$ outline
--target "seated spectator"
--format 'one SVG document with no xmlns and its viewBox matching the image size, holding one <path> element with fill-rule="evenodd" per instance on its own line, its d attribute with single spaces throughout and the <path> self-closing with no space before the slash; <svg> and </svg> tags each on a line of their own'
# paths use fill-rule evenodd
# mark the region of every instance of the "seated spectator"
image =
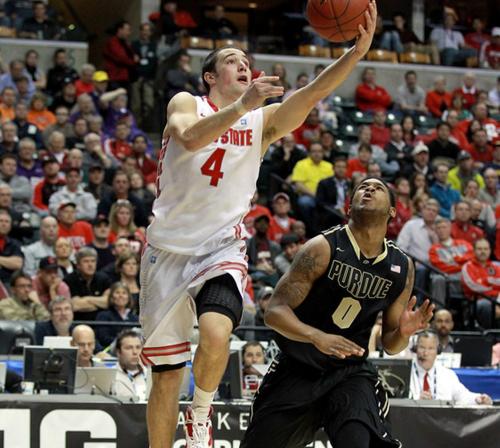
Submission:
<svg viewBox="0 0 500 448">
<path fill-rule="evenodd" d="M 78 348 L 77 359 L 77 367 L 94 367 L 96 362 L 93 356 L 96 346 L 96 342 L 94 330 L 90 326 L 84 325 L 78 325 L 73 328 L 71 345 Z"/>
<path fill-rule="evenodd" d="M 125 123 L 118 123 L 115 128 L 114 137 L 107 139 L 104 143 L 104 149 L 107 156 L 113 159 L 118 164 L 122 162 L 127 157 L 132 155 L 132 149 L 130 144 L 128 140 L 130 135 L 130 127 Z"/>
<path fill-rule="evenodd" d="M 499 177 L 495 169 L 491 168 L 486 168 L 483 173 L 483 177 L 485 185 L 479 192 L 479 199 L 483 202 L 488 203 L 491 207 L 495 208 L 500 202 L 500 190 L 498 185 L 499 181 Z M 497 149 L 496 152 L 500 153 L 500 150 Z"/>
<path fill-rule="evenodd" d="M 1 91 L 0 100 L 0 123 L 6 123 L 15 119 L 15 114 L 16 96 L 17 92 L 15 88 L 7 86 Z"/>
<path fill-rule="evenodd" d="M 121 397 L 128 397 L 134 400 L 138 399 L 142 402 L 147 401 L 147 371 L 142 365 L 140 359 L 142 348 L 142 342 L 141 337 L 136 331 L 129 329 L 125 329 L 117 335 L 116 344 L 116 353 L 118 364 L 116 377 L 112 387 L 112 394 Z"/>
<path fill-rule="evenodd" d="M 113 282 L 119 281 L 120 279 L 116 270 L 116 260 L 123 256 L 124 258 L 132 253 L 131 241 L 126 237 L 118 237 L 112 247 L 112 252 L 113 260 L 108 264 L 98 271 L 103 273 Z"/>
<path fill-rule="evenodd" d="M 265 355 L 263 346 L 258 341 L 249 341 L 241 348 L 243 364 L 242 368 L 243 382 L 243 395 L 247 398 L 252 398 L 257 391 L 262 381 L 263 375 L 253 367 L 256 363 L 261 365 L 265 363 Z"/>
<path fill-rule="evenodd" d="M 384 110 L 375 110 L 373 118 L 373 124 L 370 126 L 372 134 L 370 144 L 379 146 L 382 148 L 389 142 L 390 136 L 390 132 L 386 125 L 387 116 Z"/>
<path fill-rule="evenodd" d="M 459 112 L 453 109 L 450 109 L 444 112 L 443 117 L 444 121 L 449 124 L 451 129 L 450 140 L 461 148 L 466 148 L 469 144 L 468 140 L 465 134 L 459 125 Z M 430 135 L 434 139 L 436 135 L 436 131 L 433 131 Z"/>
<path fill-rule="evenodd" d="M 321 144 L 316 142 L 311 144 L 309 151 L 309 156 L 305 159 L 298 161 L 294 168 L 291 179 L 299 194 L 298 205 L 302 217 L 306 223 L 307 229 L 312 232 L 313 224 L 313 216 L 316 205 L 315 196 L 318 184 L 321 180 L 333 175 L 333 167 L 331 163 L 323 160 L 324 153 Z"/>
<path fill-rule="evenodd" d="M 135 159 L 137 168 L 142 174 L 144 178 L 144 182 L 150 187 L 154 187 L 156 179 L 158 167 L 157 162 L 150 157 L 146 152 L 148 144 L 146 137 L 138 133 L 131 141 L 132 157 Z"/>
<path fill-rule="evenodd" d="M 69 150 L 65 158 L 63 171 L 67 173 L 72 170 L 74 170 L 79 173 L 82 179 L 84 178 L 85 172 L 83 168 L 83 154 L 81 150 L 76 148 L 72 148 L 74 149 Z"/>
<path fill-rule="evenodd" d="M 417 84 L 417 74 L 413 69 L 405 73 L 405 84 L 398 87 L 398 96 L 396 102 L 402 111 L 409 114 L 427 114 L 428 110 L 426 106 L 426 94 L 423 88 Z"/>
<path fill-rule="evenodd" d="M 49 320 L 43 321 L 37 321 L 35 325 L 35 345 L 43 345 L 45 335 L 46 336 L 71 336 L 71 332 L 73 325 L 73 311 L 71 299 L 64 297 L 56 297 L 47 304 L 50 315 Z"/>
<path fill-rule="evenodd" d="M 17 170 L 17 158 L 12 154 L 3 154 L 0 158 L 0 180 L 9 185 L 12 191 L 12 206 L 18 213 L 31 213 L 31 206 L 32 188 L 28 179 L 16 174 Z"/>
<path fill-rule="evenodd" d="M 451 141 L 450 137 L 451 135 L 451 126 L 446 122 L 439 122 L 436 127 L 436 138 L 427 144 L 430 154 L 431 159 L 439 158 L 451 161 L 455 160 L 460 151 L 460 147 Z"/>
<path fill-rule="evenodd" d="M 60 204 L 57 210 L 58 230 L 58 236 L 67 238 L 71 243 L 74 250 L 77 251 L 92 242 L 93 238 L 92 227 L 88 222 L 81 220 L 77 220 L 76 215 L 76 210 L 77 206 L 74 202 L 68 201 Z"/>
<path fill-rule="evenodd" d="M 34 123 L 30 122 L 27 118 L 28 113 L 28 109 L 25 102 L 20 101 L 16 104 L 15 111 L 15 118 L 13 122 L 17 127 L 17 132 L 19 140 L 26 138 L 32 139 L 36 143 L 36 147 L 40 149 L 43 145 L 42 134 Z"/>
<path fill-rule="evenodd" d="M 93 77 L 96 72 L 96 67 L 92 64 L 86 63 L 81 65 L 79 78 L 75 82 L 76 94 L 78 98 L 83 94 L 89 94 L 93 93 L 95 88 L 94 86 Z"/>
<path fill-rule="evenodd" d="M 13 321 L 24 320 L 45 320 L 49 318 L 49 313 L 39 299 L 36 292 L 32 288 L 31 278 L 23 272 L 18 270 L 9 276 L 10 282 L 11 296 L 0 300 L 0 320 L 9 320 Z M 0 212 L 0 231 L 2 222 L 2 215 Z M 2 279 L 4 283 L 8 279 Z"/>
<path fill-rule="evenodd" d="M 363 82 L 356 87 L 356 105 L 358 109 L 364 112 L 369 111 L 374 111 L 378 109 L 387 110 L 390 106 L 392 102 L 392 98 L 389 94 L 383 87 L 376 84 L 375 69 L 370 67 L 363 69 L 361 81 Z"/>
<path fill-rule="evenodd" d="M 110 224 L 108 218 L 104 216 L 97 216 L 92 222 L 94 238 L 92 242 L 88 246 L 96 250 L 98 255 L 97 264 L 97 271 L 99 271 L 110 263 L 114 262 L 115 258 L 112 252 L 112 245 L 108 241 L 110 230 Z"/>
<path fill-rule="evenodd" d="M 411 152 L 412 159 L 412 163 L 406 164 L 403 168 L 402 173 L 404 177 L 409 178 L 414 177 L 419 174 L 422 174 L 427 182 L 430 182 L 434 180 L 434 177 L 432 167 L 429 161 L 429 150 L 427 146 L 421 142 L 418 142 Z M 412 193 L 412 197 L 414 196 Z"/>
<path fill-rule="evenodd" d="M 492 400 L 488 395 L 475 393 L 468 390 L 459 380 L 458 376 L 454 371 L 435 362 L 438 354 L 439 339 L 436 333 L 428 331 L 424 331 L 417 336 L 416 349 L 416 362 L 412 363 L 412 368 L 410 386 L 410 397 L 417 400 L 440 400 L 451 401 L 458 404 L 467 405 L 474 405 L 481 404 L 492 405 Z"/>
<path fill-rule="evenodd" d="M 500 70 L 500 27 L 494 27 L 491 34 L 491 38 L 483 43 L 480 50 L 479 57 L 479 63 L 481 67 L 488 68 L 495 70 Z"/>
<path fill-rule="evenodd" d="M 59 269 L 56 258 L 52 256 L 41 258 L 37 273 L 32 279 L 33 290 L 37 292 L 38 298 L 43 305 L 48 308 L 48 304 L 57 297 L 71 298 L 69 288 L 62 278 L 58 271 Z"/>
<path fill-rule="evenodd" d="M 410 197 L 410 182 L 405 178 L 401 177 L 396 179 L 395 184 L 395 190 L 396 202 L 395 206 L 396 210 L 396 216 L 388 222 L 387 237 L 391 239 L 396 239 L 404 225 L 408 221 L 412 218 L 413 212 L 412 203 Z"/>
<path fill-rule="evenodd" d="M 271 156 L 271 172 L 277 175 L 283 179 L 288 180 L 297 162 L 307 157 L 307 152 L 302 147 L 298 146 L 292 133 L 283 136 L 279 144 L 273 149 Z"/>
<path fill-rule="evenodd" d="M 397 172 L 405 171 L 406 166 L 412 163 L 411 154 L 413 148 L 411 146 L 407 145 L 403 138 L 403 131 L 401 125 L 398 123 L 393 123 L 390 127 L 390 137 L 388 143 L 383 147 L 387 155 L 387 164 L 391 164 L 391 162 L 396 162 L 397 168 L 390 170 L 382 170 L 384 174 L 392 179 Z"/>
<path fill-rule="evenodd" d="M 12 190 L 10 186 L 2 181 L 0 181 L 0 209 L 6 211 L 12 219 L 12 225 L 14 229 L 18 226 L 21 226 L 22 221 L 27 222 L 23 219 L 23 215 L 14 209 L 12 205 Z M 16 237 L 15 232 L 11 237 Z"/>
<path fill-rule="evenodd" d="M 291 226 L 291 233 L 295 235 L 299 238 L 299 243 L 300 245 L 304 244 L 307 240 L 306 235 L 306 227 L 304 222 L 297 220 Z"/>
<path fill-rule="evenodd" d="M 29 81 L 30 79 L 37 89 L 44 90 L 46 86 L 47 81 L 44 72 L 40 69 L 39 64 L 39 53 L 33 49 L 29 49 L 25 54 L 25 58 L 24 62 L 25 66 L 25 69 L 28 74 L 28 91 L 29 89 Z M 34 92 L 30 92 L 30 99 L 32 94 Z"/>
<path fill-rule="evenodd" d="M 179 92 L 186 91 L 193 95 L 197 95 L 201 92 L 200 80 L 198 76 L 194 74 L 191 65 L 191 57 L 186 50 L 180 50 L 178 54 L 175 66 L 166 72 L 166 78 L 164 86 L 164 100 L 167 105 L 173 97 Z"/>
<path fill-rule="evenodd" d="M 468 241 L 470 244 L 474 244 L 476 240 L 484 238 L 484 231 L 471 223 L 471 208 L 468 202 L 461 200 L 454 205 L 455 218 L 452 223 L 451 236 L 456 239 L 460 239 Z"/>
<path fill-rule="evenodd" d="M 267 286 L 262 286 L 257 295 L 257 303 L 258 307 L 254 319 L 255 320 L 254 325 L 257 327 L 263 327 L 268 328 L 264 321 L 264 314 L 269 304 L 269 302 L 274 291 L 273 287 Z M 255 332 L 255 338 L 259 341 L 270 341 L 273 337 L 274 332 L 269 329 L 268 330 L 258 331 Z"/>
<path fill-rule="evenodd" d="M 34 141 L 29 138 L 23 138 L 19 143 L 19 148 L 17 168 L 17 175 L 27 178 L 30 182 L 31 185 L 36 185 L 43 177 L 43 170 L 40 161 L 35 157 L 36 151 L 36 146 Z"/>
<path fill-rule="evenodd" d="M 45 147 L 47 147 L 49 143 L 49 138 L 54 131 L 58 131 L 62 133 L 66 138 L 70 138 L 74 136 L 74 132 L 73 125 L 69 121 L 69 109 L 65 106 L 58 106 L 55 110 L 55 115 L 56 119 L 55 123 L 50 125 L 46 127 L 42 134 Z"/>
<path fill-rule="evenodd" d="M 46 102 L 46 97 L 41 93 L 36 93 L 31 97 L 30 108 L 27 115 L 28 121 L 36 125 L 39 130 L 43 132 L 48 126 L 55 124 L 57 120 L 55 116 L 52 112 L 47 109 Z"/>
<path fill-rule="evenodd" d="M 289 216 L 289 215 L 291 209 L 289 196 L 285 193 L 277 193 L 273 198 L 272 206 L 274 214 L 271 219 L 268 234 L 270 239 L 279 243 L 282 237 L 290 232 L 290 227 L 295 220 Z"/>
<path fill-rule="evenodd" d="M 18 142 L 17 127 L 14 123 L 9 121 L 2 124 L 1 127 L 0 155 L 1 156 L 4 154 L 9 154 L 16 155 L 18 151 Z"/>
<path fill-rule="evenodd" d="M 407 145 L 411 146 L 415 146 L 416 142 L 416 137 L 418 133 L 415 126 L 415 121 L 411 115 L 405 115 L 401 120 L 401 124 L 403 132 L 403 139 Z"/>
<path fill-rule="evenodd" d="M 447 181 L 452 188 L 457 191 L 463 193 L 468 181 L 472 179 L 476 181 L 481 189 L 485 186 L 483 178 L 474 168 L 474 161 L 471 156 L 467 151 L 460 151 L 457 157 L 457 165 L 449 171 L 448 177 Z"/>
<path fill-rule="evenodd" d="M 283 236 L 280 243 L 282 249 L 282 253 L 277 256 L 274 261 L 278 274 L 281 277 L 289 268 L 295 257 L 295 256 L 300 248 L 299 239 L 297 235 L 290 233 Z"/>
<path fill-rule="evenodd" d="M 0 94 L 7 87 L 11 87 L 17 90 L 16 83 L 15 81 L 23 76 L 27 75 L 28 73 L 25 68 L 24 61 L 17 59 L 13 59 L 9 64 L 9 70 L 1 75 L 0 76 Z M 29 92 L 30 94 L 34 93 L 36 88 L 33 82 L 30 79 L 29 86 Z"/>
<path fill-rule="evenodd" d="M 59 89 L 62 89 L 55 96 L 54 94 L 53 100 L 49 108 L 50 111 L 55 112 L 59 107 L 63 106 L 71 111 L 76 104 L 77 97 L 75 84 L 73 79 L 65 77 Z"/>
<path fill-rule="evenodd" d="M 279 278 L 274 263 L 275 258 L 281 251 L 280 246 L 276 243 L 267 237 L 270 221 L 267 215 L 262 215 L 254 219 L 255 235 L 248 239 L 246 243 L 247 247 L 248 265 L 249 272 L 254 282 L 260 282 L 274 286 L 277 282 Z"/>
<path fill-rule="evenodd" d="M 431 273 L 431 296 L 442 306 L 446 306 L 446 299 L 448 295 L 455 296 L 461 293 L 460 283 L 462 266 L 473 257 L 473 249 L 471 244 L 464 240 L 451 238 L 451 222 L 447 219 L 442 217 L 438 217 L 435 222 L 435 229 L 439 242 L 432 245 L 429 251 L 429 258 L 431 265 L 443 272 L 446 276 L 434 273 Z"/>
<path fill-rule="evenodd" d="M 107 276 L 100 272 L 96 272 L 97 260 L 97 253 L 93 248 L 83 247 L 76 254 L 76 271 L 63 278 L 70 288 L 75 316 L 75 320 L 94 320 L 99 309 L 106 309 L 108 305 L 107 300 L 110 282 Z"/>
<path fill-rule="evenodd" d="M 67 275 L 73 273 L 76 267 L 72 260 L 73 258 L 73 247 L 69 239 L 62 237 L 58 237 L 54 245 L 54 249 L 55 255 L 61 276 L 65 279 Z"/>
<path fill-rule="evenodd" d="M 479 129 L 473 133 L 472 139 L 472 143 L 465 148 L 471 155 L 474 162 L 475 167 L 481 169 L 488 163 L 493 161 L 493 150 L 492 146 L 488 144 L 488 137 L 486 129 Z"/>
<path fill-rule="evenodd" d="M 358 157 L 353 159 L 348 160 L 347 167 L 347 171 L 346 176 L 350 179 L 357 173 L 366 174 L 368 165 L 372 157 L 373 152 L 371 146 L 367 144 L 361 143 L 358 148 Z"/>
<path fill-rule="evenodd" d="M 47 9 L 46 4 L 42 1 L 33 1 L 32 5 L 33 9 L 33 16 L 24 20 L 18 36 L 27 39 L 50 40 L 56 40 L 60 38 L 60 32 L 59 28 L 47 15 Z"/>
<path fill-rule="evenodd" d="M 443 26 L 439 26 L 433 29 L 430 36 L 430 42 L 436 45 L 440 53 L 441 65 L 450 66 L 456 65 L 461 66 L 465 66 L 466 59 L 475 55 L 474 50 L 466 46 L 462 33 L 453 29 L 458 18 L 456 14 L 452 9 L 447 9 L 444 14 Z"/>
<path fill-rule="evenodd" d="M 321 230 L 343 223 L 346 218 L 345 204 L 347 202 L 350 189 L 350 182 L 347 178 L 347 164 L 345 158 L 337 158 L 334 162 L 334 175 L 319 182 L 316 194 L 316 200 L 317 208 L 316 213 L 318 228 Z"/>
<path fill-rule="evenodd" d="M 10 215 L 6 210 L 0 209 L 0 283 L 8 284 L 10 278 L 14 271 L 16 271 L 22 268 L 24 256 L 18 241 L 8 236 L 10 235 L 12 228 L 12 219 Z"/>
<path fill-rule="evenodd" d="M 474 258 L 465 264 L 462 269 L 462 285 L 466 296 L 470 299 L 476 299 L 476 314 L 478 322 L 484 329 L 492 328 L 492 323 L 500 321 L 500 306 L 497 301 L 494 306 L 495 314 L 492 320 L 493 301 L 497 299 L 500 293 L 500 286 L 498 280 L 500 277 L 500 263 L 496 262 L 490 260 L 491 252 L 491 247 L 488 241 L 483 238 L 479 238 L 474 243 Z M 489 300 L 481 296 L 489 297 L 493 300 Z"/>
<path fill-rule="evenodd" d="M 266 215 L 269 219 L 270 222 L 272 217 L 270 210 L 266 207 L 258 203 L 259 195 L 257 190 L 256 190 L 250 202 L 250 208 L 246 216 L 244 217 L 243 222 L 246 230 L 250 236 L 254 236 L 255 232 L 254 222 L 256 218 L 262 215 Z"/>
<path fill-rule="evenodd" d="M 111 227 L 111 231 L 108 240 L 112 244 L 118 237 L 123 236 L 128 237 L 135 236 L 140 241 L 145 242 L 145 236 L 142 229 L 136 227 L 134 220 L 134 209 L 131 203 L 125 199 L 119 199 L 112 206 L 108 217 Z"/>
<path fill-rule="evenodd" d="M 453 92 L 451 99 L 451 103 L 448 112 L 453 111 L 457 112 L 458 119 L 460 122 L 464 120 L 471 120 L 472 116 L 470 111 L 464 107 L 465 103 L 463 95 L 459 92 Z"/>
<path fill-rule="evenodd" d="M 202 29 L 204 34 L 213 39 L 225 39 L 235 37 L 238 33 L 238 29 L 232 21 L 225 17 L 225 7 L 221 4 L 215 5 L 212 17 L 206 17 L 203 22 L 200 28 Z"/>
<path fill-rule="evenodd" d="M 78 73 L 68 65 L 67 54 L 66 50 L 64 48 L 60 48 L 55 51 L 53 57 L 53 67 L 49 69 L 47 76 L 47 93 L 53 97 L 60 92 L 65 82 L 74 82 L 78 77 Z"/>
<path fill-rule="evenodd" d="M 85 171 L 89 172 L 92 167 L 99 167 L 102 169 L 109 169 L 118 165 L 116 161 L 106 155 L 99 135 L 93 132 L 89 132 L 84 138 L 83 165 Z M 111 186 L 107 186 L 111 191 Z"/>
<path fill-rule="evenodd" d="M 466 119 L 462 120 L 458 125 L 463 132 L 466 132 L 468 140 L 472 142 L 472 134 L 477 130 L 482 127 L 487 131 L 489 141 L 496 140 L 498 135 L 497 131 L 498 123 L 495 119 L 490 118 L 488 115 L 488 106 L 484 103 L 477 103 L 472 106 L 471 110 L 473 114 L 473 117 Z M 474 128 L 470 128 L 475 120 L 479 121 L 479 125 Z"/>
<path fill-rule="evenodd" d="M 435 78 L 434 85 L 434 90 L 428 91 L 426 98 L 426 105 L 429 111 L 434 117 L 441 118 L 442 114 L 446 110 L 450 107 L 452 98 L 451 93 L 446 91 L 446 77 L 440 75 Z"/>
<path fill-rule="evenodd" d="M 464 40 L 467 46 L 474 49 L 478 52 L 483 44 L 490 40 L 490 35 L 484 32 L 485 27 L 485 23 L 480 17 L 475 17 L 472 21 L 472 31 L 468 33 L 464 36 Z"/>
<path fill-rule="evenodd" d="M 439 340 L 439 344 L 438 349 L 439 353 L 454 353 L 454 338 L 450 334 L 454 327 L 454 322 L 453 317 L 450 311 L 444 308 L 434 312 L 434 317 L 432 323 L 432 328 L 436 331 Z"/>
<path fill-rule="evenodd" d="M 133 247 L 131 253 L 125 253 L 118 256 L 115 265 L 115 271 L 117 275 L 117 281 L 118 281 L 126 285 L 131 295 L 131 302 L 130 306 L 133 312 L 138 315 L 139 313 L 139 295 L 140 291 L 139 280 L 139 270 L 138 253 L 133 250 Z"/>
<path fill-rule="evenodd" d="M 494 239 L 495 235 L 496 220 L 494 211 L 491 206 L 476 199 L 472 199 L 466 195 L 464 199 L 469 202 L 471 210 L 471 223 L 482 230 L 488 236 L 493 235 L 492 240 Z M 470 180 L 468 184 L 469 189 L 466 189 L 466 193 L 472 189 L 478 189 L 477 183 L 473 180 Z"/>
<path fill-rule="evenodd" d="M 62 133 L 58 131 L 54 131 L 50 136 L 48 140 L 47 151 L 46 155 L 50 156 L 55 158 L 62 167 L 63 164 L 68 151 L 66 148 L 66 139 Z"/>
<path fill-rule="evenodd" d="M 89 93 L 83 93 L 77 97 L 76 106 L 74 107 L 70 116 L 70 122 L 75 124 L 77 119 L 81 119 L 82 117 L 86 121 L 92 117 L 98 115 L 95 105 Z"/>
<path fill-rule="evenodd" d="M 152 210 L 152 205 L 157 196 L 151 191 L 155 188 L 154 184 L 150 184 L 146 188 L 144 178 L 142 173 L 138 171 L 133 171 L 130 175 L 130 180 L 131 192 L 143 203 L 146 210 Z"/>
<path fill-rule="evenodd" d="M 54 249 L 54 245 L 57 238 L 58 229 L 57 220 L 51 216 L 47 216 L 41 220 L 40 231 L 40 239 L 27 246 L 23 246 L 22 250 L 24 254 L 24 264 L 23 269 L 26 274 L 32 277 L 35 275 L 39 268 L 39 264 L 42 259 L 55 256 Z"/>
<path fill-rule="evenodd" d="M 406 21 L 403 14 L 400 11 L 393 14 L 392 20 L 394 26 L 394 30 L 384 32 L 380 45 L 380 48 L 390 51 L 401 53 L 404 51 L 404 45 L 408 46 L 407 44 L 420 44 L 422 43 L 412 30 L 406 29 Z"/>
<path fill-rule="evenodd" d="M 112 193 L 112 187 L 105 183 L 105 174 L 104 170 L 102 166 L 98 164 L 90 166 L 88 173 L 88 180 L 87 185 L 84 190 L 92 194 L 98 203 L 104 197 L 110 196 Z M 98 215 L 102 213 L 98 213 Z"/>
<path fill-rule="evenodd" d="M 451 209 L 460 199 L 460 194 L 457 190 L 453 189 L 449 183 L 449 172 L 447 164 L 443 163 L 439 163 L 435 165 L 434 174 L 435 180 L 430 189 L 432 196 L 439 202 L 440 206 L 439 214 L 444 217 L 450 218 L 451 214 Z"/>
<path fill-rule="evenodd" d="M 478 92 L 476 85 L 477 78 L 473 72 L 467 72 L 464 74 L 462 86 L 458 87 L 453 91 L 453 95 L 458 95 L 462 96 L 464 108 L 468 110 L 476 103 Z"/>
<path fill-rule="evenodd" d="M 313 108 L 309 113 L 306 118 L 303 124 L 292 132 L 296 143 L 303 146 L 310 147 L 311 144 L 320 140 L 321 132 L 323 127 L 321 121 L 319 117 L 319 111 L 317 108 Z"/>
<path fill-rule="evenodd" d="M 29 79 L 28 75 L 22 75 L 21 77 L 15 80 L 15 83 L 17 91 L 17 99 L 18 103 L 21 102 L 25 104 L 29 104 L 31 100 L 33 94 L 29 90 Z"/>
<path fill-rule="evenodd" d="M 131 294 L 126 284 L 118 282 L 111 285 L 108 297 L 108 309 L 99 311 L 96 317 L 96 321 L 103 322 L 138 322 L 138 317 L 133 311 L 133 303 Z M 96 336 L 102 346 L 107 347 L 112 344 L 116 337 L 121 332 L 121 327 L 117 326 L 98 326 L 96 329 Z"/>
<path fill-rule="evenodd" d="M 308 74 L 304 72 L 300 72 L 297 76 L 296 79 L 296 83 L 294 88 L 291 88 L 286 91 L 283 97 L 283 101 L 284 100 L 294 93 L 296 91 L 306 86 L 309 82 L 309 78 Z"/>
</svg>

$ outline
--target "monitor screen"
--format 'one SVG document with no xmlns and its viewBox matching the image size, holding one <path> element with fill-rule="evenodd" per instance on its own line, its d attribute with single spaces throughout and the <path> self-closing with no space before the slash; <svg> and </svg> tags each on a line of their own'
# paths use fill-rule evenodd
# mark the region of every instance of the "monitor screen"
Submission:
<svg viewBox="0 0 500 448">
<path fill-rule="evenodd" d="M 77 362 L 77 348 L 53 348 L 34 346 L 24 346 L 24 380 L 35 383 L 35 390 L 47 390 L 51 393 L 60 394 L 72 394 L 74 391 L 76 366 Z"/>
<path fill-rule="evenodd" d="M 227 366 L 219 387 L 219 397 L 223 399 L 242 399 L 242 388 L 243 384 L 242 375 L 242 358 L 240 350 L 231 350 Z"/>
<path fill-rule="evenodd" d="M 390 398 L 408 398 L 410 389 L 411 367 L 412 361 L 409 359 L 385 358 L 375 358 L 369 360 L 377 367 L 379 379 Z"/>
</svg>

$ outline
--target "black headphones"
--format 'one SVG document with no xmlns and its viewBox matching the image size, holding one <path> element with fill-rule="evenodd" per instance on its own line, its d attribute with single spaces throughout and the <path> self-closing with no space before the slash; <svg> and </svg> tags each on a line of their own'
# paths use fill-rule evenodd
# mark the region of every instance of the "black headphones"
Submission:
<svg viewBox="0 0 500 448">
<path fill-rule="evenodd" d="M 425 337 L 434 336 L 437 340 L 438 342 L 437 353 L 439 356 L 442 352 L 442 349 L 439 342 L 439 336 L 437 332 L 435 330 L 431 329 L 427 329 L 417 333 L 415 336 L 416 337 L 414 343 L 410 348 L 410 352 L 416 353 L 417 351 L 417 343 L 419 338 L 421 337 Z"/>
</svg>

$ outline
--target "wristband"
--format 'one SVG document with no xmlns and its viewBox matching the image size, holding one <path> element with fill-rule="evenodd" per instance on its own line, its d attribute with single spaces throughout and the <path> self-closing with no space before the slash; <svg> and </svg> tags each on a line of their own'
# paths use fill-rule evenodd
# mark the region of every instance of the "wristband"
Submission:
<svg viewBox="0 0 500 448">
<path fill-rule="evenodd" d="M 243 104 L 241 100 L 241 98 L 234 103 L 235 109 L 238 114 L 243 115 L 247 113 L 248 111 Z"/>
</svg>

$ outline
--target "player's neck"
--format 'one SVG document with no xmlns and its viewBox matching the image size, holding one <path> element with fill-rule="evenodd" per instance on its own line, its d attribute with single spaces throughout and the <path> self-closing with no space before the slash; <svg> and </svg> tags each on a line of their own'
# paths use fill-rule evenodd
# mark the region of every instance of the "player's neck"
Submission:
<svg viewBox="0 0 500 448">
<path fill-rule="evenodd" d="M 226 107 L 235 102 L 238 98 L 233 98 L 229 96 L 223 94 L 216 90 L 212 89 L 209 94 L 208 97 L 212 102 L 219 110 Z"/>
<path fill-rule="evenodd" d="M 373 258 L 381 254 L 383 250 L 383 243 L 386 233 L 386 224 L 382 225 L 370 225 L 367 223 L 356 223 L 351 219 L 348 225 L 361 251 L 366 258 Z"/>
</svg>

